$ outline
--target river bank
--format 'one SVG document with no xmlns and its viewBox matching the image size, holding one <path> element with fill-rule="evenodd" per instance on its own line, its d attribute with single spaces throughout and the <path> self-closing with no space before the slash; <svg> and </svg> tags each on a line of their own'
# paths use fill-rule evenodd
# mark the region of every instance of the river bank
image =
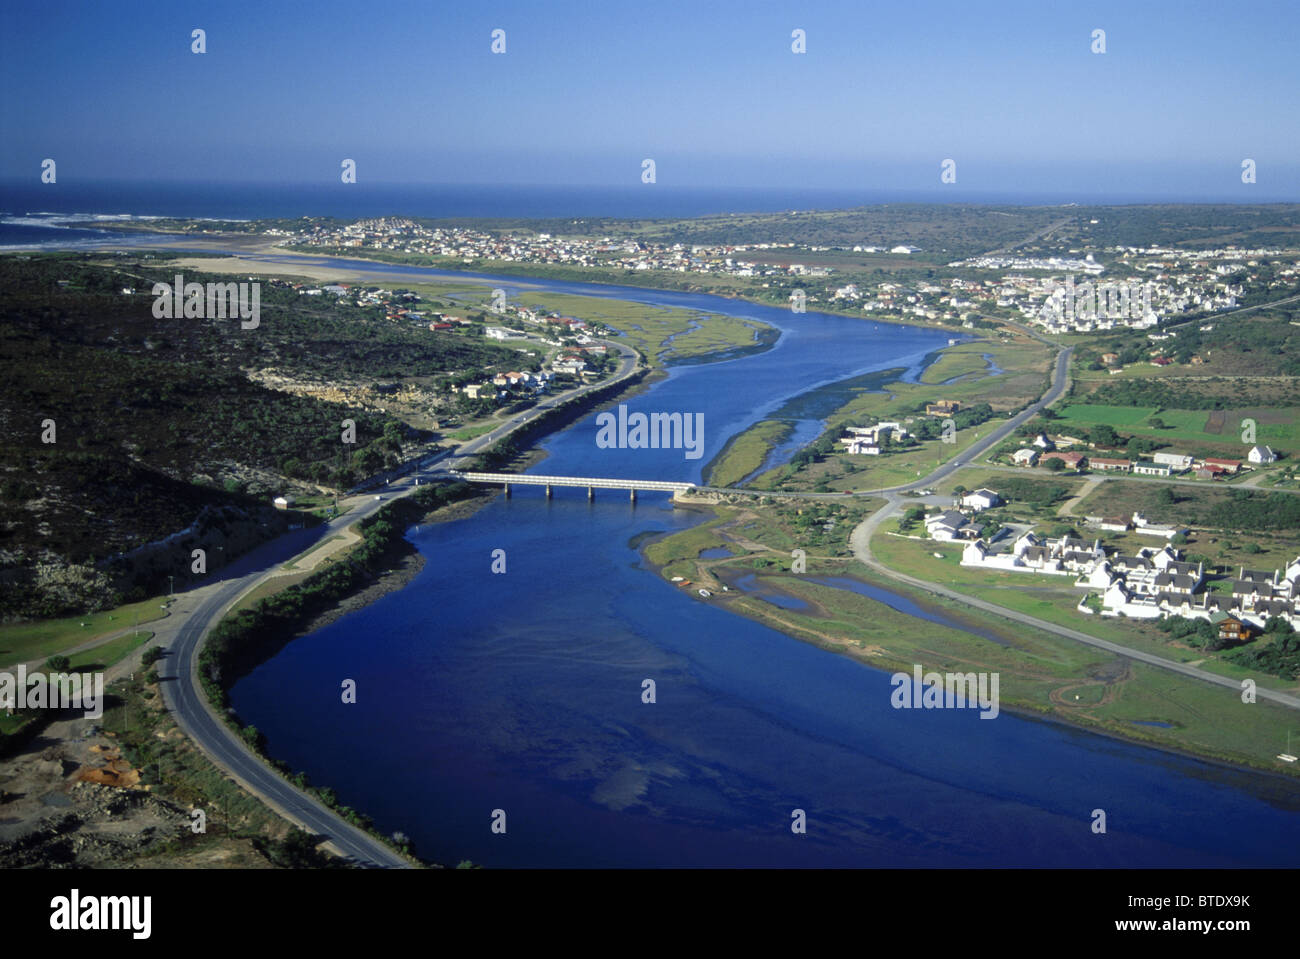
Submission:
<svg viewBox="0 0 1300 959">
<path fill-rule="evenodd" d="M 887 673 L 910 672 L 918 664 L 928 671 L 990 671 L 1002 675 L 1002 710 L 1025 719 L 1034 719 L 1285 783 L 1293 790 L 1296 782 L 1267 757 L 1249 755 L 1241 749 L 1260 740 L 1255 726 L 1240 726 L 1240 713 L 1220 713 L 1232 696 L 1217 697 L 1195 680 L 1184 680 L 1118 656 L 1094 655 L 1080 645 L 1045 634 L 1031 637 L 1006 620 L 877 576 L 850 557 L 806 554 L 804 572 L 794 571 L 791 556 L 768 543 L 783 538 L 779 523 L 755 521 L 762 508 L 702 503 L 676 504 L 697 517 L 688 529 L 636 542 L 642 564 L 661 578 L 682 577 L 693 595 L 699 587 L 710 590 L 709 604 L 778 630 L 790 637 Z M 1193 699 L 1200 724 L 1175 718 L 1170 700 Z M 1203 724 L 1217 725 L 1220 741 L 1207 742 Z"/>
<path fill-rule="evenodd" d="M 660 292 L 712 296 L 762 307 L 781 309 L 787 305 L 765 301 L 755 296 L 722 290 L 654 284 L 655 277 L 638 273 L 635 284 L 617 282 L 606 275 L 591 277 L 579 274 L 571 276 L 551 276 L 546 272 L 502 261 L 485 261 L 481 266 L 471 267 L 449 258 L 448 262 L 433 262 L 431 258 L 415 258 L 407 259 L 367 256 L 347 251 L 324 253 L 312 248 L 272 245 L 277 249 L 293 255 L 317 257 L 330 260 L 366 260 L 373 263 L 425 269 L 453 274 L 463 274 L 471 278 L 482 275 L 489 270 L 497 275 L 527 280 L 588 284 L 616 289 L 653 289 Z M 932 321 L 924 317 L 887 316 L 829 308 L 819 305 L 816 312 L 828 315 L 885 324 L 941 330 L 957 333 L 966 329 Z M 995 319 L 990 321 L 1000 324 L 1006 321 Z"/>
<path fill-rule="evenodd" d="M 388 266 L 422 269 L 452 275 L 462 275 L 469 279 L 495 274 L 525 283 L 531 280 L 543 285 L 549 282 L 588 284 L 613 290 L 626 289 L 631 291 L 652 289 L 658 292 L 706 295 L 766 308 L 786 308 L 784 304 L 773 304 L 757 297 L 724 290 L 694 289 L 654 284 L 655 278 L 638 274 L 636 284 L 621 283 L 607 276 L 553 276 L 538 270 L 501 261 L 488 261 L 473 269 L 454 259 L 447 262 L 421 262 L 419 258 L 405 259 L 364 254 L 354 251 L 323 252 L 314 248 L 300 248 L 286 245 L 284 240 L 241 234 L 195 235 L 182 232 L 168 233 L 133 224 L 122 228 L 160 237 L 159 249 L 168 250 L 236 248 L 232 253 L 246 263 L 270 256 L 294 256 L 343 263 L 349 260 L 363 260 L 379 267 Z M 819 306 L 818 313 L 878 324 L 932 329 L 955 333 L 970 332 L 965 328 L 937 323 L 923 317 L 885 316 Z M 294 267 L 303 275 L 318 279 L 329 279 L 338 275 L 338 269 L 308 264 L 299 264 Z M 996 318 L 990 321 L 999 324 L 1006 322 Z M 385 274 L 398 279 L 400 273 Z"/>
<path fill-rule="evenodd" d="M 427 565 L 416 583 L 291 645 L 232 689 L 235 708 L 258 723 L 275 755 L 335 787 L 344 800 L 448 862 L 465 858 L 491 865 L 1132 865 L 1283 862 L 1277 837 L 1294 831 L 1237 773 L 1047 723 L 1026 723 L 1010 711 L 994 724 L 951 713 L 903 713 L 889 707 L 888 675 L 733 613 L 647 572 L 627 544 L 645 533 L 696 532 L 702 519 L 650 495 L 638 502 L 522 487 L 456 527 L 430 526 L 412 537 L 424 555 L 484 558 Z M 812 315 L 790 319 L 768 311 L 765 319 L 792 333 L 777 349 L 738 362 L 672 370 L 640 405 L 666 410 L 704 410 L 711 430 L 698 463 L 673 450 L 596 449 L 588 422 L 538 440 L 561 474 L 692 481 L 728 439 L 800 394 L 883 367 L 914 367 L 942 344 L 924 330 L 876 332 L 854 320 Z M 813 627 L 836 637 L 839 623 L 877 622 L 974 671 L 1005 671 L 1012 655 L 1036 667 L 1042 697 L 1076 680 L 1082 653 L 1028 634 L 1019 649 L 929 626 L 845 590 L 795 582 L 791 594 L 846 603 L 844 615 Z M 770 556 L 805 548 L 814 574 L 838 576 L 848 564 L 817 565 L 817 556 L 837 550 L 858 513 L 832 518 L 822 508 L 857 505 L 805 500 L 779 504 L 793 525 Z M 386 687 L 362 709 L 320 710 L 311 691 L 365 668 Z M 774 845 L 772 812 L 796 803 L 835 827 L 835 837 Z M 1098 844 L 1076 808 L 1082 801 L 1123 810 L 1125 833 Z M 510 843 L 485 828 L 482 809 L 510 811 Z M 509 554 L 509 575 L 491 575 L 486 558 L 498 547 Z M 646 676 L 658 680 L 659 706 L 644 705 L 639 691 Z M 358 638 L 382 636 L 362 668 L 356 661 Z M 292 721 L 301 709 L 318 718 L 309 730 Z M 1185 825 L 1171 846 L 1164 832 L 1173 820 Z M 715 311 L 720 304 L 702 297 L 689 308 Z M 766 541 L 760 529 L 737 530 L 740 535 Z"/>
</svg>

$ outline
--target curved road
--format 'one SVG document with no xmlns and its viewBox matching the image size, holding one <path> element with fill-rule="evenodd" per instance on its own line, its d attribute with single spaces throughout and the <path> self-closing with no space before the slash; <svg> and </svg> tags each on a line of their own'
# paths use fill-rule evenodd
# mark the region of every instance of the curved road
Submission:
<svg viewBox="0 0 1300 959">
<path fill-rule="evenodd" d="M 1051 386 L 1042 398 L 928 476 L 908 484 L 870 491 L 854 495 L 883 495 L 887 504 L 856 527 L 849 538 L 855 557 L 865 565 L 892 579 L 1041 630 L 1193 678 L 1241 692 L 1240 682 L 1192 666 L 1140 651 L 1062 626 L 893 570 L 876 559 L 870 549 L 870 539 L 885 519 L 893 515 L 902 503 L 899 493 L 932 485 L 942 480 L 1002 440 L 1020 425 L 1063 394 L 1067 386 L 1071 348 L 1064 348 L 1057 357 Z M 1256 686 L 1256 696 L 1293 708 L 1300 708 L 1300 697 Z"/>
<path fill-rule="evenodd" d="M 362 866 L 404 869 L 412 864 L 388 845 L 350 824 L 312 796 L 298 789 L 260 758 L 215 714 L 198 682 L 198 655 L 204 635 L 239 597 L 273 575 L 280 565 L 374 513 L 388 500 L 408 495 L 418 488 L 414 480 L 440 472 L 431 466 L 445 453 L 419 463 L 410 476 L 390 482 L 382 499 L 371 494 L 352 501 L 350 511 L 321 526 L 292 532 L 266 544 L 220 570 L 220 581 L 194 592 L 203 597 L 191 613 L 177 612 L 179 619 L 171 642 L 160 642 L 170 652 L 156 664 L 165 702 L 182 730 L 216 766 L 287 819 L 312 833 L 326 838 L 336 852 Z M 519 413 L 488 433 L 459 447 L 453 457 L 472 455 L 564 401 L 629 378 L 637 368 L 638 354 L 623 344 L 612 343 L 620 354 L 620 365 L 614 377 L 559 394 L 525 412 Z"/>
</svg>

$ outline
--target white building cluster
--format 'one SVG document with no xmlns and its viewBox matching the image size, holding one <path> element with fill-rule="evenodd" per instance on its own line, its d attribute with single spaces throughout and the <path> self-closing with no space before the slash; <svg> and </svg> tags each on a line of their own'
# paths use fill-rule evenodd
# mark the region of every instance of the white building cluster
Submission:
<svg viewBox="0 0 1300 959">
<path fill-rule="evenodd" d="M 1100 615 L 1145 619 L 1161 619 L 1173 616 L 1217 622 L 1228 615 L 1262 630 L 1271 617 L 1282 617 L 1293 626 L 1300 627 L 1300 556 L 1285 568 L 1270 572 L 1241 569 L 1232 584 L 1231 595 L 1207 590 L 1204 563 L 1185 562 L 1180 551 L 1170 545 L 1141 548 L 1131 554 L 1112 553 L 1097 540 L 1090 544 L 1075 537 L 1041 538 L 1029 530 L 1014 541 L 1009 550 L 995 551 L 981 538 L 976 538 L 963 548 L 960 564 L 968 567 L 1074 577 L 1074 586 L 1100 598 Z M 936 540 L 959 540 L 967 525 L 963 516 L 949 512 L 927 519 L 927 529 Z M 1092 613 L 1086 598 L 1077 606 L 1081 612 Z"/>
</svg>

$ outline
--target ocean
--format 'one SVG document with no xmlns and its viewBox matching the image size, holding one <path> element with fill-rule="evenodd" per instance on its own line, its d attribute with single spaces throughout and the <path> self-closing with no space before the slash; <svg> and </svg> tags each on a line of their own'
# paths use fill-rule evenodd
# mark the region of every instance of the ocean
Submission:
<svg viewBox="0 0 1300 959">
<path fill-rule="evenodd" d="M 327 216 L 343 219 L 391 215 L 439 218 L 479 217 L 484 218 L 676 218 L 728 213 L 850 208 L 885 203 L 977 203 L 1007 205 L 1118 204 L 1160 202 L 1210 202 L 1217 198 L 1021 193 L 981 193 L 969 190 L 882 190 L 869 187 L 830 189 L 689 188 L 660 183 L 612 187 L 605 186 L 384 184 L 378 183 L 258 183 L 70 181 L 47 185 L 33 179 L 0 181 L 0 249 L 23 247 L 71 247 L 140 242 L 139 238 L 112 230 L 114 221 L 168 217 L 243 220 Z M 69 228 L 69 223 L 80 218 L 94 219 L 93 227 Z"/>
</svg>

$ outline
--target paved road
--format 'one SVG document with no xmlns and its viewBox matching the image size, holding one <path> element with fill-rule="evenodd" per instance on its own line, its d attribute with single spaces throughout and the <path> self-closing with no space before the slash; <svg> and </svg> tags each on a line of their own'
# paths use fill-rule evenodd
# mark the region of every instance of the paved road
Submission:
<svg viewBox="0 0 1300 959">
<path fill-rule="evenodd" d="M 625 380 L 638 370 L 638 354 L 626 345 L 611 341 L 603 341 L 606 346 L 617 350 L 620 355 L 619 365 L 614 375 L 606 380 L 584 385 L 551 397 L 528 410 L 515 415 L 491 431 L 461 445 L 443 466 L 447 469 L 455 469 L 463 458 L 475 455 L 543 413 L 548 411 L 563 403 L 597 389 L 601 389 Z"/>
<path fill-rule="evenodd" d="M 1056 360 L 1050 385 L 1043 397 L 993 430 L 927 476 L 908 483 L 889 487 L 853 491 L 852 495 L 871 497 L 929 487 L 937 484 L 999 444 L 1020 426 L 1062 395 L 1068 386 L 1068 365 L 1074 347 L 1062 349 Z M 701 492 L 757 496 L 774 496 L 809 499 L 825 499 L 842 500 L 845 493 L 808 493 L 804 492 L 780 493 L 739 488 L 702 486 L 697 489 Z"/>
<path fill-rule="evenodd" d="M 896 495 L 890 495 L 890 505 L 874 514 L 853 530 L 850 541 L 855 556 L 859 561 L 889 578 L 1032 627 L 1164 669 L 1227 688 L 1239 694 L 1241 690 L 1240 682 L 1185 664 L 1176 662 L 1024 614 L 891 569 L 875 559 L 870 548 L 870 539 L 884 520 L 894 512 L 900 501 Z M 1255 691 L 1258 697 L 1300 710 L 1300 698 L 1258 686 Z"/>
<path fill-rule="evenodd" d="M 363 866 L 403 869 L 411 864 L 387 845 L 350 824 L 313 797 L 295 787 L 248 748 L 235 732 L 225 725 L 209 705 L 198 682 L 198 654 L 205 634 L 239 596 L 274 575 L 280 565 L 381 509 L 386 502 L 415 492 L 418 479 L 427 479 L 441 471 L 439 455 L 413 467 L 409 475 L 391 480 L 380 497 L 370 494 L 347 500 L 348 512 L 321 526 L 295 531 L 266 544 L 218 571 L 219 583 L 189 593 L 185 609 L 174 608 L 175 620 L 169 623 L 172 639 L 160 637 L 160 644 L 169 652 L 157 664 L 165 703 L 186 735 L 221 769 L 284 816 L 314 834 L 326 837 L 336 852 Z M 637 369 L 637 353 L 622 344 L 610 344 L 621 353 L 619 368 L 614 377 L 559 394 L 515 416 L 487 434 L 461 446 L 457 455 L 467 457 L 564 401 L 627 378 Z"/>
<path fill-rule="evenodd" d="M 322 526 L 289 534 L 261 547 L 218 572 L 223 579 L 214 587 L 204 587 L 203 597 L 190 612 L 179 611 L 174 637 L 166 646 L 168 653 L 157 665 L 165 702 L 182 729 L 217 766 L 277 811 L 311 833 L 326 837 L 338 853 L 362 865 L 393 868 L 409 866 L 406 860 L 382 842 L 357 829 L 313 797 L 295 787 L 248 749 L 235 733 L 221 721 L 208 704 L 198 683 L 197 658 L 203 636 L 238 597 L 274 574 L 279 565 L 382 508 L 384 502 L 369 496 L 353 502 L 349 512 Z M 397 495 L 407 495 L 417 487 L 409 482 Z"/>
<path fill-rule="evenodd" d="M 999 442 L 1020 424 L 1063 394 L 1067 386 L 1069 357 L 1073 348 L 1066 348 L 1058 355 L 1051 386 L 1040 400 L 930 475 L 913 483 L 875 491 L 886 499 L 886 505 L 856 527 L 849 538 L 855 557 L 865 565 L 890 578 L 1032 627 L 1164 669 L 1240 692 L 1240 683 L 1199 668 L 1140 651 L 1027 615 L 894 570 L 875 559 L 870 547 L 870 539 L 884 521 L 898 511 L 903 501 L 899 493 L 932 485 L 952 474 L 964 464 Z M 1257 696 L 1292 708 L 1300 708 L 1300 698 L 1257 686 Z"/>
<path fill-rule="evenodd" d="M 905 484 L 870 490 L 858 491 L 854 495 L 876 495 L 934 486 L 1000 443 L 1020 426 L 1038 414 L 1043 408 L 1063 395 L 1068 385 L 1068 364 L 1073 351 L 1073 346 L 1061 350 L 1057 357 L 1050 386 L 1044 396 L 974 443 L 968 448 L 924 478 Z"/>
<path fill-rule="evenodd" d="M 354 862 L 371 867 L 402 868 L 409 865 L 403 857 L 373 837 L 352 826 L 315 799 L 288 782 L 247 749 L 238 736 L 212 713 L 197 682 L 197 654 L 203 636 L 227 606 L 244 591 L 249 580 L 260 579 L 256 573 L 243 578 L 230 581 L 201 604 L 180 630 L 171 647 L 173 655 L 160 662 L 166 701 L 183 731 L 226 773 L 285 817 L 311 833 L 327 837 L 336 851 Z"/>
</svg>

